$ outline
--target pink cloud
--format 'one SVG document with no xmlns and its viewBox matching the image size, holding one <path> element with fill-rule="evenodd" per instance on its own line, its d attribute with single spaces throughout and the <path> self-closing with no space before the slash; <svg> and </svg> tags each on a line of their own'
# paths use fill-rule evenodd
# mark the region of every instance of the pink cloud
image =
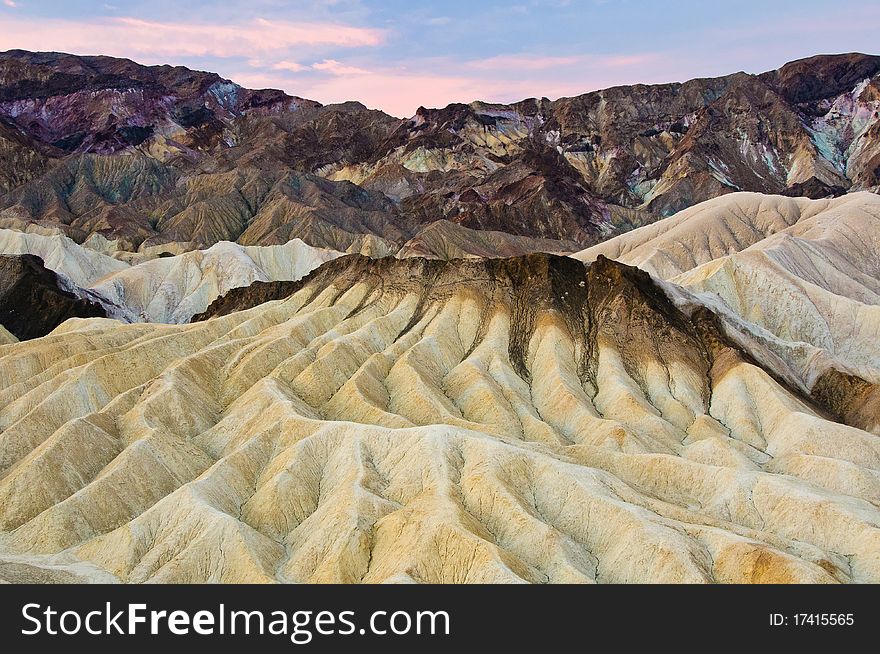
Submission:
<svg viewBox="0 0 880 654">
<path fill-rule="evenodd" d="M 670 81 L 669 55 L 647 53 L 606 56 L 588 55 L 555 56 L 524 54 L 503 54 L 485 59 L 461 62 L 451 58 L 409 60 L 405 65 L 364 65 L 363 58 L 352 61 L 327 56 L 341 48 L 375 47 L 384 44 L 386 31 L 322 22 L 271 21 L 260 19 L 238 24 L 180 23 L 109 17 L 87 20 L 26 18 L 9 13 L 0 24 L 0 50 L 17 48 L 60 51 L 128 57 L 143 63 L 187 63 L 187 58 L 219 58 L 210 68 L 250 88 L 280 88 L 292 94 L 326 103 L 356 100 L 400 117 L 412 116 L 419 105 L 438 107 L 454 102 L 468 102 L 479 99 L 491 102 L 509 102 L 536 96 L 557 97 L 575 95 L 617 84 Z"/>
<path fill-rule="evenodd" d="M 48 19 L 16 18 L 4 19 L 0 29 L 0 49 L 59 50 L 82 53 L 104 54 L 114 56 L 164 58 L 169 60 L 189 56 L 205 56 L 228 57 L 276 54 L 298 46 L 323 46 L 356 47 L 381 45 L 386 34 L 380 30 L 325 23 L 299 23 L 258 19 L 243 25 L 220 25 L 200 23 L 172 23 L 148 21 L 132 18 L 107 18 L 82 21 L 62 19 Z"/>
<path fill-rule="evenodd" d="M 362 74 L 349 76 L 326 73 L 318 76 L 286 75 L 282 72 L 275 73 L 256 70 L 222 72 L 241 84 L 251 88 L 281 88 L 292 94 L 315 99 L 325 104 L 356 100 L 372 108 L 377 108 L 399 117 L 411 117 L 419 105 L 432 106 L 443 106 L 453 101 L 466 101 L 481 97 L 481 91 L 487 90 L 481 80 L 462 77 L 438 75 L 415 75 L 396 70 L 363 70 Z"/>
<path fill-rule="evenodd" d="M 288 77 L 248 71 L 229 74 L 236 81 L 249 87 L 267 87 L 282 88 L 293 94 L 329 103 L 357 100 L 372 108 L 377 108 L 399 117 L 412 117 L 420 105 L 428 107 L 441 107 L 453 102 L 469 102 L 477 99 L 498 102 L 509 102 L 536 95 L 536 91 L 555 97 L 582 93 L 595 87 L 585 87 L 582 83 L 527 79 L 513 81 L 483 78 L 479 76 L 464 76 L 437 74 L 418 74 L 395 69 L 379 69 L 355 75 L 297 76 Z"/>
<path fill-rule="evenodd" d="M 281 70 L 258 70 L 220 71 L 239 83 L 252 88 L 270 87 L 283 89 L 290 93 L 328 103 L 356 100 L 399 117 L 411 117 L 419 106 L 441 107 L 453 102 L 470 102 L 476 100 L 505 103 L 538 96 L 554 98 L 576 95 L 621 84 L 670 82 L 668 57 L 649 53 L 639 55 L 612 57 L 583 56 L 579 57 L 528 57 L 529 65 L 523 65 L 519 55 L 493 57 L 489 60 L 460 64 L 448 59 L 435 59 L 410 62 L 410 66 L 365 68 L 352 66 L 328 59 L 314 64 L 300 74 L 287 75 Z"/>
<path fill-rule="evenodd" d="M 12 0 L 3 0 L 3 4 L 7 7 L 12 8 L 17 8 L 17 3 Z"/>
<path fill-rule="evenodd" d="M 433 60 L 422 62 L 418 69 L 399 67 L 381 67 L 369 70 L 341 65 L 315 64 L 312 70 L 330 75 L 313 75 L 271 79 L 260 77 L 262 85 L 279 86 L 299 95 L 327 103 L 355 100 L 400 117 L 413 116 L 418 106 L 441 107 L 453 102 L 469 102 L 475 100 L 506 103 L 537 96 L 555 98 L 576 95 L 621 84 L 670 82 L 668 57 L 659 53 L 646 53 L 637 55 L 556 57 L 545 56 L 504 55 L 462 64 L 447 60 Z M 232 76 L 240 82 L 256 82 L 237 75 Z M 357 75 L 340 73 L 349 68 L 356 70 Z M 559 74 L 553 74 L 554 69 L 560 69 Z"/>
<path fill-rule="evenodd" d="M 431 107 L 442 106 L 454 101 L 469 101 L 486 95 L 487 89 L 482 80 L 464 77 L 437 75 L 409 75 L 393 70 L 382 70 L 352 77 L 331 77 L 305 81 L 299 94 L 321 99 L 322 102 L 339 102 L 356 99 L 369 107 L 379 108 L 397 117 L 411 117 L 420 105 Z"/>
<path fill-rule="evenodd" d="M 319 71 L 323 71 L 335 76 L 345 76 L 371 74 L 368 70 L 344 64 L 336 60 L 330 59 L 326 59 L 322 61 L 314 64 L 310 68 Z"/>
<path fill-rule="evenodd" d="M 271 65 L 272 70 L 283 70 L 293 72 L 301 72 L 309 69 L 308 67 L 293 61 L 284 60 Z M 252 67 L 261 67 L 262 63 L 260 63 Z"/>
</svg>

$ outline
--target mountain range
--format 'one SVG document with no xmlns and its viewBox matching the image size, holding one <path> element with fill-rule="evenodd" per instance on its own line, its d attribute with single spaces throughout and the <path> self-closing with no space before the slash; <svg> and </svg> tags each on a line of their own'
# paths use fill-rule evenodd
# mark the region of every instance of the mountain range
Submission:
<svg viewBox="0 0 880 654">
<path fill-rule="evenodd" d="M 573 98 L 421 109 L 410 119 L 397 119 L 354 102 L 328 106 L 275 91 L 249 91 L 213 74 L 107 58 L 13 51 L 0 58 L 0 581 L 26 582 L 839 583 L 880 582 L 880 57 L 854 54 L 813 57 L 767 73 L 608 89 Z"/>
<path fill-rule="evenodd" d="M 432 244 L 437 228 L 464 245 L 474 230 L 504 233 L 489 237 L 506 254 L 548 250 L 572 252 L 719 195 L 741 190 L 819 198 L 878 187 L 880 170 L 880 57 L 856 54 L 812 57 L 760 75 L 741 73 L 680 83 L 618 87 L 557 100 L 531 99 L 508 105 L 475 102 L 419 111 L 411 118 L 399 119 L 353 102 L 326 106 L 276 91 L 250 91 L 214 74 L 167 66 L 142 66 L 124 59 L 10 51 L 0 55 L 0 227 L 59 233 L 98 249 L 176 254 L 227 240 L 246 245 L 278 245 L 296 237 L 313 246 L 374 256 L 409 250 L 440 257 L 450 254 Z"/>
</svg>

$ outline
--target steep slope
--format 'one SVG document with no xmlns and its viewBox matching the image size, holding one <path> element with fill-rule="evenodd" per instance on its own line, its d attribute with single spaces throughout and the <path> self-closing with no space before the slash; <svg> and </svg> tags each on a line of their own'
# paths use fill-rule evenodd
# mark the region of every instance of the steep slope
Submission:
<svg viewBox="0 0 880 654">
<path fill-rule="evenodd" d="M 876 435 L 831 420 L 825 409 L 760 364 L 722 332 L 714 315 L 703 307 L 683 313 L 647 274 L 601 258 L 587 268 L 572 258 L 534 255 L 523 259 L 455 260 L 338 258 L 292 286 L 292 295 L 248 309 L 253 287 L 229 292 L 243 301 L 229 314 L 188 325 L 110 325 L 101 320 L 69 321 L 47 338 L 0 348 L 0 577 L 13 565 L 16 578 L 74 575 L 78 580 L 309 582 L 880 582 L 880 445 Z"/>
<path fill-rule="evenodd" d="M 15 343 L 19 340 L 12 334 L 2 325 L 0 325 L 0 345 L 5 345 Z"/>
<path fill-rule="evenodd" d="M 0 194 L 5 193 L 29 181 L 45 172 L 49 159 L 46 153 L 47 148 L 42 148 L 37 144 L 33 143 L 18 127 L 10 123 L 4 118 L 0 118 L 0 165 Z"/>
<path fill-rule="evenodd" d="M 238 241 L 245 245 L 277 245 L 301 236 L 314 246 L 356 251 L 375 249 L 380 242 L 407 239 L 411 232 L 395 224 L 396 207 L 383 195 L 366 191 L 346 182 L 335 183 L 313 175 L 247 168 L 183 178 L 176 169 L 139 154 L 120 156 L 83 155 L 67 158 L 47 174 L 20 187 L 0 199 L 0 226 L 25 231 L 57 231 L 80 243 L 97 242 L 102 250 L 154 254 L 206 248 L 222 240 Z M 397 250 L 389 243 L 381 254 Z"/>
<path fill-rule="evenodd" d="M 5 333 L 10 333 L 19 340 L 31 339 L 46 335 L 61 323 L 73 317 L 93 317 L 106 315 L 104 308 L 96 303 L 77 297 L 57 275 L 45 267 L 39 257 L 26 254 L 21 256 L 0 256 L 0 325 L 4 326 L 4 340 L 8 340 Z"/>
<path fill-rule="evenodd" d="M 843 198 L 814 201 L 803 198 L 792 198 L 754 193 L 736 193 L 703 203 L 652 224 L 611 239 L 573 255 L 577 259 L 590 262 L 600 254 L 638 267 L 660 277 L 670 278 L 727 255 L 744 250 L 803 221 L 808 226 L 814 217 L 821 216 L 824 224 L 844 224 L 854 216 L 857 222 L 867 220 L 876 214 L 880 201 L 874 194 L 860 193 Z"/>
<path fill-rule="evenodd" d="M 313 246 L 350 252 L 392 254 L 436 221 L 527 238 L 575 242 L 582 248 L 720 195 L 742 190 L 821 198 L 880 188 L 880 57 L 856 54 L 812 57 L 760 75 L 738 74 L 671 84 L 616 87 L 558 100 L 532 99 L 508 105 L 475 102 L 419 111 L 410 119 L 397 119 L 354 102 L 324 106 L 275 91 L 248 91 L 214 74 L 167 66 L 149 67 L 111 58 L 14 51 L 0 54 L 0 227 L 61 231 L 78 242 L 99 241 L 102 249 L 179 252 L 207 248 L 224 239 L 247 245 L 276 245 L 296 237 Z"/>
<path fill-rule="evenodd" d="M 120 309 L 111 315 L 129 322 L 186 323 L 194 315 L 203 311 L 218 297 L 227 293 L 230 289 L 249 285 L 256 281 L 283 280 L 297 280 L 323 263 L 342 254 L 336 251 L 314 248 L 295 238 L 283 245 L 246 247 L 223 241 L 206 250 L 185 253 L 177 256 L 154 259 L 106 276 L 91 285 L 90 289 Z"/>
<path fill-rule="evenodd" d="M 216 74 L 190 70 L 180 66 L 143 66 L 126 59 L 11 50 L 0 54 L 0 112 L 40 143 L 49 144 L 65 152 L 111 153 L 136 147 L 150 151 L 161 158 L 191 155 L 217 145 L 224 137 L 223 132 L 233 118 L 252 113 L 264 115 L 310 109 L 321 105 L 272 90 L 254 91 L 243 88 Z"/>
<path fill-rule="evenodd" d="M 33 233 L 25 233 L 8 229 L 0 229 L 0 255 L 19 255 L 30 254 L 39 257 L 47 268 L 65 277 L 78 287 L 89 287 L 103 277 L 129 268 L 129 264 L 88 248 L 82 247 L 61 234 L 48 235 Z"/>
<path fill-rule="evenodd" d="M 507 257 L 520 256 L 537 252 L 547 252 L 554 253 L 569 252 L 579 249 L 575 241 L 563 241 L 525 237 L 498 231 L 470 229 L 447 221 L 437 221 L 424 228 L 402 246 L 396 256 L 401 257 L 411 257 L 415 256 L 448 260 L 471 257 Z"/>
<path fill-rule="evenodd" d="M 738 193 L 714 200 L 574 255 L 587 262 L 602 254 L 641 268 L 692 291 L 697 300 L 717 308 L 729 323 L 751 334 L 754 341 L 787 364 L 804 389 L 827 395 L 836 387 L 861 387 L 865 398 L 880 395 L 880 216 L 880 197 L 866 192 L 831 200 L 811 200 Z M 878 417 L 865 418 L 862 424 L 875 426 Z"/>
<path fill-rule="evenodd" d="M 60 276 L 67 291 L 101 305 L 108 316 L 128 322 L 151 322 L 174 323 L 187 322 L 195 314 L 204 311 L 213 300 L 235 287 L 246 286 L 256 281 L 283 280 L 297 280 L 322 263 L 343 253 L 311 247 L 296 239 L 279 246 L 243 246 L 222 241 L 208 249 L 159 258 L 131 257 L 131 264 L 79 245 L 63 235 L 44 235 L 0 229 L 0 255 L 35 255 L 41 258 L 47 268 Z"/>
<path fill-rule="evenodd" d="M 666 216 L 706 199 L 739 190 L 823 197 L 877 187 L 880 92 L 880 57 L 852 54 L 816 57 L 787 64 L 780 69 L 756 76 L 739 73 L 720 78 L 692 80 L 683 84 L 617 87 L 557 100 L 528 100 L 508 106 L 477 102 L 434 110 L 424 109 L 382 143 L 379 152 L 363 162 L 347 163 L 330 173 L 333 178 L 350 179 L 364 185 L 390 186 L 403 199 L 430 197 L 430 191 L 423 191 L 428 172 L 447 180 L 461 173 L 481 179 L 500 170 L 521 165 L 521 156 L 540 142 L 556 150 L 568 165 L 557 163 L 552 167 L 561 175 L 576 169 L 583 185 L 598 200 Z M 456 181 L 460 194 L 468 188 Z"/>
</svg>

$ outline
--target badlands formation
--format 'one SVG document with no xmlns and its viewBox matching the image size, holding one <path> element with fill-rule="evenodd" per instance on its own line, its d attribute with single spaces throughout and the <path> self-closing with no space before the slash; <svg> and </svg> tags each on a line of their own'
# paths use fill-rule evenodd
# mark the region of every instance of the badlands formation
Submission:
<svg viewBox="0 0 880 654">
<path fill-rule="evenodd" d="M 18 341 L 18 339 L 1 325 L 0 326 L 0 345 L 4 345 L 14 343 Z"/>
<path fill-rule="evenodd" d="M 585 262 L 603 255 L 640 268 L 691 292 L 671 289 L 684 302 L 702 302 L 714 308 L 732 328 L 742 332 L 766 363 L 807 392 L 827 398 L 838 395 L 836 412 L 862 415 L 855 423 L 876 432 L 880 429 L 880 196 L 863 192 L 835 199 L 814 200 L 745 193 L 733 194 L 702 203 L 671 217 L 574 255 Z"/>
<path fill-rule="evenodd" d="M 375 256 L 396 253 L 413 239 L 419 252 L 455 227 L 520 237 L 516 245 L 483 235 L 473 251 L 460 232 L 449 254 L 483 254 L 488 240 L 507 256 L 548 249 L 541 241 L 560 241 L 551 250 L 573 252 L 708 199 L 739 190 L 817 198 L 880 188 L 880 57 L 861 54 L 815 56 L 757 75 L 742 73 L 670 84 L 621 86 L 556 100 L 533 98 L 510 104 L 471 103 L 419 109 L 413 117 L 394 117 L 353 102 L 327 106 L 271 90 L 248 90 L 215 74 L 168 66 L 144 66 L 125 59 L 16 51 L 0 53 L 0 227 L 65 234 L 80 244 L 95 241 L 127 253 L 172 252 L 206 249 L 220 240 L 250 245 L 280 245 L 296 237 L 311 246 Z"/>
<path fill-rule="evenodd" d="M 145 582 L 879 582 L 880 571 L 880 439 L 766 364 L 765 354 L 698 301 L 686 302 L 644 272 L 599 256 L 588 267 L 572 258 L 549 255 L 445 262 L 417 258 L 372 260 L 353 254 L 329 262 L 267 303 L 268 283 L 234 291 L 208 311 L 213 317 L 186 325 L 121 324 L 103 318 L 69 320 L 45 338 L 0 347 L 0 576 L 7 579 Z"/>
<path fill-rule="evenodd" d="M 0 255 L 33 255 L 40 258 L 45 266 L 59 276 L 68 291 L 102 307 L 102 315 L 129 322 L 186 323 L 194 315 L 203 311 L 216 299 L 236 287 L 249 285 L 255 281 L 297 280 L 324 262 L 343 253 L 311 247 L 296 238 L 279 246 L 246 246 L 225 242 L 217 243 L 207 250 L 188 252 L 175 256 L 147 259 L 144 255 L 129 257 L 131 264 L 82 246 L 59 234 L 48 236 L 0 229 Z M 19 306 L 19 312 L 30 311 L 33 307 Z"/>
<path fill-rule="evenodd" d="M 354 102 L 327 106 L 272 90 L 251 91 L 215 74 L 112 58 L 12 51 L 0 54 L 0 582 L 880 582 L 880 196 L 880 57 L 856 54 L 812 57 L 766 73 L 607 89 L 553 101 L 455 104 L 398 119 Z"/>
<path fill-rule="evenodd" d="M 19 256 L 0 255 L 0 324 L 4 329 L 3 335 L 10 334 L 22 340 L 44 336 L 61 323 L 70 318 L 104 316 L 105 312 L 101 306 L 77 295 L 70 290 L 64 279 L 45 267 L 40 258 L 29 254 Z"/>
</svg>

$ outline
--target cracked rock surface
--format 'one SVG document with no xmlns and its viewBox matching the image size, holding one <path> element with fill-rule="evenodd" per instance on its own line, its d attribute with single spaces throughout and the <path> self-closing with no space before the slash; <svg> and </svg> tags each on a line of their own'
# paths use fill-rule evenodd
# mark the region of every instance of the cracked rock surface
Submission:
<svg viewBox="0 0 880 654">
<path fill-rule="evenodd" d="M 97 318 L 67 321 L 43 339 L 0 346 L 0 578 L 141 582 L 880 582 L 880 439 L 858 425 L 858 416 L 832 407 L 845 385 L 818 396 L 770 367 L 707 306 L 683 308 L 666 286 L 639 270 L 598 256 L 592 264 L 550 255 L 488 260 L 369 259 L 354 254 L 328 262 L 301 281 L 235 290 L 209 308 L 210 317 L 188 325 L 129 324 Z"/>
</svg>

